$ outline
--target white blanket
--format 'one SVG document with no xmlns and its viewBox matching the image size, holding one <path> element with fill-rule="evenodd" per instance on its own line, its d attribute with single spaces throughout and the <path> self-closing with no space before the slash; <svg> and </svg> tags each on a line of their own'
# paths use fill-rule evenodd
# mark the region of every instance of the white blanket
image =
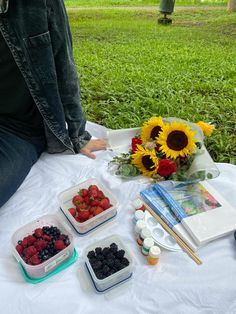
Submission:
<svg viewBox="0 0 236 314">
<path fill-rule="evenodd" d="M 112 156 L 112 151 L 98 152 L 96 160 L 92 160 L 80 155 L 59 154 L 51 155 L 44 153 L 34 166 L 22 185 L 11 199 L 0 209 L 0 297 L 1 313 L 8 314 L 43 314 L 47 313 L 68 314 L 78 313 L 85 314 L 96 313 L 113 314 L 152 313 L 156 314 L 177 313 L 191 314 L 200 313 L 236 313 L 236 286 L 235 282 L 236 268 L 236 243 L 232 234 L 215 241 L 200 249 L 198 253 L 203 261 L 202 265 L 198 266 L 183 252 L 162 251 L 161 259 L 158 266 L 149 266 L 146 261 L 135 241 L 134 226 L 132 220 L 134 211 L 131 202 L 145 186 L 145 182 L 125 181 L 111 175 L 107 170 L 107 164 Z M 61 215 L 57 198 L 58 193 L 91 177 L 95 177 L 113 192 L 119 201 L 118 215 L 113 221 L 94 232 L 82 237 L 74 232 L 75 246 L 79 254 L 77 262 L 65 270 L 45 281 L 35 285 L 27 283 L 23 278 L 12 255 L 11 238 L 14 231 L 23 225 L 47 213 L 56 213 Z M 133 254 L 135 261 L 135 268 L 133 276 L 129 283 L 114 289 L 110 292 L 105 294 L 97 294 L 88 279 L 87 275 L 84 271 L 83 250 L 94 241 L 115 233 L 122 237 Z M 217 163 L 220 173 L 218 178 L 211 180 L 211 184 L 236 208 L 236 166 L 228 164 Z M 103 127 L 89 123 L 87 128 L 96 137 L 104 137 L 107 130 Z"/>
</svg>

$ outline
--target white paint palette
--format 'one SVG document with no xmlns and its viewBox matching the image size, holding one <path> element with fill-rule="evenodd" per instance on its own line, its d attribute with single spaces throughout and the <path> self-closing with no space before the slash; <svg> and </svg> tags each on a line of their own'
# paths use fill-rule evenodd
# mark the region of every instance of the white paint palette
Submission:
<svg viewBox="0 0 236 314">
<path fill-rule="evenodd" d="M 180 247 L 172 236 L 166 231 L 165 230 L 152 215 L 146 210 L 145 213 L 144 221 L 146 222 L 147 228 L 151 231 L 154 242 L 159 246 L 160 246 L 168 250 L 175 251 L 182 251 L 181 247 Z"/>
</svg>

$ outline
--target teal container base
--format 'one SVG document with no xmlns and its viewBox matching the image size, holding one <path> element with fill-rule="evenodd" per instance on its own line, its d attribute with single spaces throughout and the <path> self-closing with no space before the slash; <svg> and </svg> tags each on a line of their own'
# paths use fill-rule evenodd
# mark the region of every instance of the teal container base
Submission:
<svg viewBox="0 0 236 314">
<path fill-rule="evenodd" d="M 22 265 L 21 263 L 18 263 L 20 270 L 23 276 L 26 281 L 32 284 L 36 284 L 41 282 L 55 275 L 65 269 L 71 265 L 77 260 L 78 256 L 78 253 L 75 248 L 74 251 L 71 257 L 60 265 L 55 269 L 51 272 L 44 276 L 40 278 L 33 278 L 28 275 L 25 269 Z"/>
</svg>

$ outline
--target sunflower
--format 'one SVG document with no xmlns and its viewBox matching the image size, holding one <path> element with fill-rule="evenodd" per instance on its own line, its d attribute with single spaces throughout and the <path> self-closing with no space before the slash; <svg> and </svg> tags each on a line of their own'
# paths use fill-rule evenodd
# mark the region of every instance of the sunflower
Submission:
<svg viewBox="0 0 236 314">
<path fill-rule="evenodd" d="M 141 171 L 143 175 L 151 177 L 155 174 L 157 173 L 159 161 L 157 157 L 154 148 L 153 150 L 149 150 L 145 148 L 140 145 L 137 145 L 137 151 L 133 154 L 132 155 L 132 164 L 133 164 Z"/>
<path fill-rule="evenodd" d="M 195 124 L 198 125 L 202 130 L 205 136 L 211 136 L 212 133 L 215 127 L 214 126 L 214 125 L 209 124 L 202 121 L 200 121 Z"/>
<path fill-rule="evenodd" d="M 144 144 L 148 142 L 150 140 L 155 140 L 157 136 L 158 137 L 160 132 L 162 131 L 164 124 L 162 117 L 152 117 L 151 119 L 144 123 L 141 129 L 141 137 L 142 141 Z"/>
<path fill-rule="evenodd" d="M 160 146 L 160 150 L 165 154 L 167 158 L 175 159 L 179 157 L 185 157 L 192 154 L 196 148 L 196 144 L 195 133 L 197 132 L 192 131 L 189 125 L 182 122 L 173 121 L 172 123 L 166 124 L 163 128 L 162 132 L 160 132 L 157 142 Z"/>
</svg>

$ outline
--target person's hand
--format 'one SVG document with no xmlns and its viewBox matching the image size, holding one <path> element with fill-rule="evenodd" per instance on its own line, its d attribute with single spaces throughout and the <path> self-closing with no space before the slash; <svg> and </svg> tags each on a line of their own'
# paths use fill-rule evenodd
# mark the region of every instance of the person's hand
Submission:
<svg viewBox="0 0 236 314">
<path fill-rule="evenodd" d="M 96 157 L 96 155 L 92 153 L 92 152 L 100 150 L 106 150 L 107 146 L 107 141 L 102 139 L 91 139 L 82 149 L 81 147 L 80 153 L 90 158 L 95 159 Z"/>
</svg>

